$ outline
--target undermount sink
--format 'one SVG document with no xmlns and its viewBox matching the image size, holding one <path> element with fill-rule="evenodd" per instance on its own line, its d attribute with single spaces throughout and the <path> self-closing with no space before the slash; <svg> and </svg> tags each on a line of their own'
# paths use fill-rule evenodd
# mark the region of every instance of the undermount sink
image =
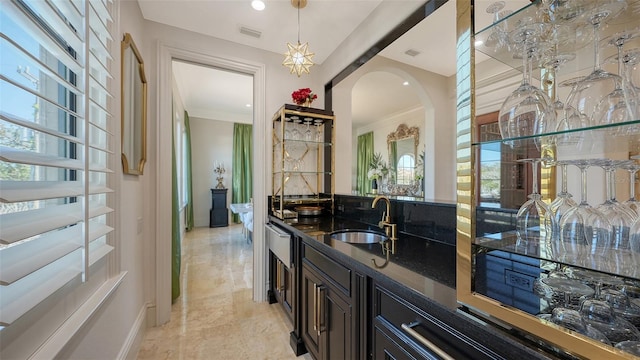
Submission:
<svg viewBox="0 0 640 360">
<path fill-rule="evenodd" d="M 338 231 L 331 233 L 331 238 L 340 241 L 348 243 L 369 244 L 382 242 L 388 240 L 388 238 L 386 235 L 371 231 L 363 230 L 347 230 L 345 231 Z"/>
</svg>

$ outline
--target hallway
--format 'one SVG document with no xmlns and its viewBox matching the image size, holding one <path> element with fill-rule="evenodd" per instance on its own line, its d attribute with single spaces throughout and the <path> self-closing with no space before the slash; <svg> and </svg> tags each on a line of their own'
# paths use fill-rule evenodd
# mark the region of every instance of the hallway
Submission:
<svg viewBox="0 0 640 360">
<path fill-rule="evenodd" d="M 172 307 L 171 321 L 163 326 L 148 329 L 138 354 L 138 360 L 183 359 L 195 360 L 200 359 L 296 359 L 289 345 L 290 324 L 278 304 L 258 303 L 252 302 L 252 245 L 247 243 L 242 234 L 242 225 L 234 225 L 228 227 L 214 228 L 196 228 L 187 234 L 182 245 L 181 295 Z M 312 359 L 306 354 L 299 359 Z"/>
</svg>

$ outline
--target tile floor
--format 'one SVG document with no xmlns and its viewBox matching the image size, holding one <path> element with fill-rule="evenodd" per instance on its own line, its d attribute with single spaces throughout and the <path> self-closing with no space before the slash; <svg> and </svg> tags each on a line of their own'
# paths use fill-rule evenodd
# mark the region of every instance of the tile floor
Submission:
<svg viewBox="0 0 640 360">
<path fill-rule="evenodd" d="M 290 324 L 278 304 L 256 303 L 252 301 L 252 245 L 247 243 L 242 234 L 242 227 L 237 224 L 221 228 L 197 228 L 187 234 L 182 245 L 181 295 L 173 305 L 170 322 L 161 326 L 148 329 L 138 354 L 138 360 L 183 359 L 187 360 L 208 359 L 296 359 L 289 345 Z M 312 359 L 308 353 L 297 359 Z"/>
</svg>

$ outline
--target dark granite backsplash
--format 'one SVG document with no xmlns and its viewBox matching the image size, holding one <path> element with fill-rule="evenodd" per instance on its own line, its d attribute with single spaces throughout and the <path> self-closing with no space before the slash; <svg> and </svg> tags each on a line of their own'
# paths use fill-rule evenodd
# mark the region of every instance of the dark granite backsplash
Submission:
<svg viewBox="0 0 640 360">
<path fill-rule="evenodd" d="M 390 197 L 392 222 L 397 224 L 398 232 L 413 236 L 437 241 L 452 245 L 456 243 L 456 208 L 455 203 L 448 203 L 399 200 Z M 384 202 L 378 202 L 376 209 L 371 208 L 373 197 L 366 196 L 335 195 L 335 216 L 348 218 L 352 220 L 373 225 L 377 225 L 386 209 Z"/>
<path fill-rule="evenodd" d="M 432 240 L 455 246 L 456 242 L 456 202 L 438 201 L 415 201 L 389 196 L 391 203 L 392 222 L 396 223 L 398 232 L 420 238 Z M 334 204 L 334 215 L 367 224 L 375 227 L 381 219 L 383 213 L 386 209 L 384 202 L 379 202 L 374 210 L 371 206 L 374 196 L 340 195 L 336 194 Z M 478 236 L 515 230 L 516 209 L 509 209 L 478 207 L 476 211 L 476 232 Z M 269 214 L 271 214 L 270 196 L 268 196 Z"/>
</svg>

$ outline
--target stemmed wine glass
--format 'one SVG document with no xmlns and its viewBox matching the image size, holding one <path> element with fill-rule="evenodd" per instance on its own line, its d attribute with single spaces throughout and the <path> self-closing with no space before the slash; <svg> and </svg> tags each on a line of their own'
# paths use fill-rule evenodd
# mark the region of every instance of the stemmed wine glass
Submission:
<svg viewBox="0 0 640 360">
<path fill-rule="evenodd" d="M 564 161 L 558 161 L 554 164 L 560 167 L 561 179 L 561 189 L 554 200 L 552 202 L 549 207 L 555 220 L 555 225 L 554 232 L 558 238 L 559 237 L 560 231 L 560 220 L 565 213 L 570 209 L 578 205 L 572 198 L 572 194 L 569 193 L 567 189 L 567 168 L 570 162 Z"/>
<path fill-rule="evenodd" d="M 626 6 L 625 0 L 613 0 L 606 2 L 598 2 L 594 9 L 586 12 L 582 16 L 586 17 L 593 27 L 594 35 L 594 70 L 580 82 L 579 82 L 570 96 L 571 100 L 568 104 L 577 110 L 579 116 L 583 118 L 581 123 L 588 123 L 591 125 L 599 125 L 599 119 L 594 119 L 595 109 L 604 97 L 615 90 L 619 85 L 622 80 L 620 76 L 608 72 L 601 68 L 600 59 L 600 26 L 606 20 L 614 17 L 622 11 Z"/>
<path fill-rule="evenodd" d="M 623 160 L 601 159 L 597 164 L 605 170 L 605 183 L 607 199 L 597 207 L 597 210 L 607 217 L 613 228 L 611 247 L 615 249 L 628 249 L 629 230 L 632 225 L 634 220 L 634 216 L 631 210 L 616 200 L 615 187 L 615 169 L 619 166 L 634 162 L 631 160 Z"/>
<path fill-rule="evenodd" d="M 583 133 L 578 131 L 570 131 L 588 127 L 589 123 L 584 121 L 585 119 L 579 115 L 578 111 L 571 105 L 572 96 L 575 96 L 575 90 L 579 82 L 583 80 L 583 77 L 573 77 L 575 78 L 568 79 L 558 84 L 559 87 L 571 87 L 570 94 L 564 106 L 562 114 L 557 121 L 557 126 L 556 130 L 561 133 L 557 138 L 557 143 L 560 145 L 580 145 L 584 139 Z"/>
<path fill-rule="evenodd" d="M 294 140 L 301 140 L 302 136 L 302 135 L 299 129 L 298 130 L 299 124 L 303 121 L 297 116 L 292 116 L 292 119 L 294 123 L 293 125 L 293 129 L 291 131 L 291 138 Z"/>
<path fill-rule="evenodd" d="M 623 74 L 624 62 L 622 54 L 622 46 L 629 40 L 637 36 L 640 32 L 636 31 L 624 31 L 613 35 L 608 43 L 617 47 L 617 52 L 618 74 L 621 80 L 615 82 L 615 89 L 604 97 L 600 101 L 596 107 L 593 116 L 594 125 L 606 125 L 630 121 L 636 119 L 636 112 L 638 104 L 637 94 L 629 82 L 624 80 Z"/>
<path fill-rule="evenodd" d="M 495 47 L 496 51 L 508 45 L 508 41 L 506 33 L 506 24 L 503 22 L 493 27 L 491 32 L 485 41 L 484 45 L 491 48 Z M 511 10 L 502 10 L 505 6 L 505 1 L 496 1 L 487 7 L 486 12 L 493 15 L 493 23 L 495 24 L 506 17 L 513 13 Z"/>
<path fill-rule="evenodd" d="M 630 187 L 629 185 L 630 198 L 623 203 L 634 212 L 636 220 L 640 215 L 640 202 L 636 200 L 635 195 L 635 190 L 636 174 L 640 169 L 640 165 L 634 162 L 622 165 L 621 167 L 629 172 L 629 179 Z"/>
<path fill-rule="evenodd" d="M 314 119 L 314 124 L 316 128 L 316 140 L 317 142 L 321 142 L 325 139 L 323 139 L 323 134 L 321 126 L 323 121 L 320 119 Z"/>
<path fill-rule="evenodd" d="M 313 138 L 312 132 L 310 128 L 310 125 L 313 120 L 312 118 L 305 118 L 303 122 L 307 125 L 304 134 L 305 135 L 304 138 L 306 141 L 311 141 Z"/>
<path fill-rule="evenodd" d="M 532 168 L 532 193 L 528 195 L 529 200 L 524 203 L 517 212 L 516 221 L 516 232 L 519 240 L 527 242 L 531 240 L 537 241 L 542 240 L 540 245 L 548 245 L 551 239 L 551 235 L 555 226 L 555 220 L 549 207 L 546 203 L 542 201 L 542 197 L 538 190 L 538 166 L 542 159 L 538 158 L 517 160 L 520 162 L 530 163 Z"/>
<path fill-rule="evenodd" d="M 541 134 L 555 130 L 555 114 L 550 100 L 546 93 L 531 84 L 531 71 L 532 61 L 540 49 L 539 38 L 546 25 L 539 23 L 533 23 L 531 18 L 520 20 L 517 29 L 510 33 L 510 38 L 513 43 L 522 50 L 523 76 L 520 86 L 506 98 L 501 107 L 498 118 L 501 135 L 503 139 L 522 137 Z M 512 140 L 507 143 L 512 147 L 523 145 L 520 140 Z"/>
<path fill-rule="evenodd" d="M 585 159 L 571 160 L 570 163 L 578 167 L 581 172 L 581 202 L 576 206 L 568 210 L 562 217 L 560 221 L 560 237 L 561 245 L 565 251 L 565 256 L 572 260 L 576 261 L 576 264 L 581 265 L 586 261 L 600 260 L 598 255 L 610 245 L 610 239 L 612 231 L 612 227 L 607 218 L 588 203 L 587 196 L 587 170 L 592 164 L 593 160 Z"/>
</svg>

